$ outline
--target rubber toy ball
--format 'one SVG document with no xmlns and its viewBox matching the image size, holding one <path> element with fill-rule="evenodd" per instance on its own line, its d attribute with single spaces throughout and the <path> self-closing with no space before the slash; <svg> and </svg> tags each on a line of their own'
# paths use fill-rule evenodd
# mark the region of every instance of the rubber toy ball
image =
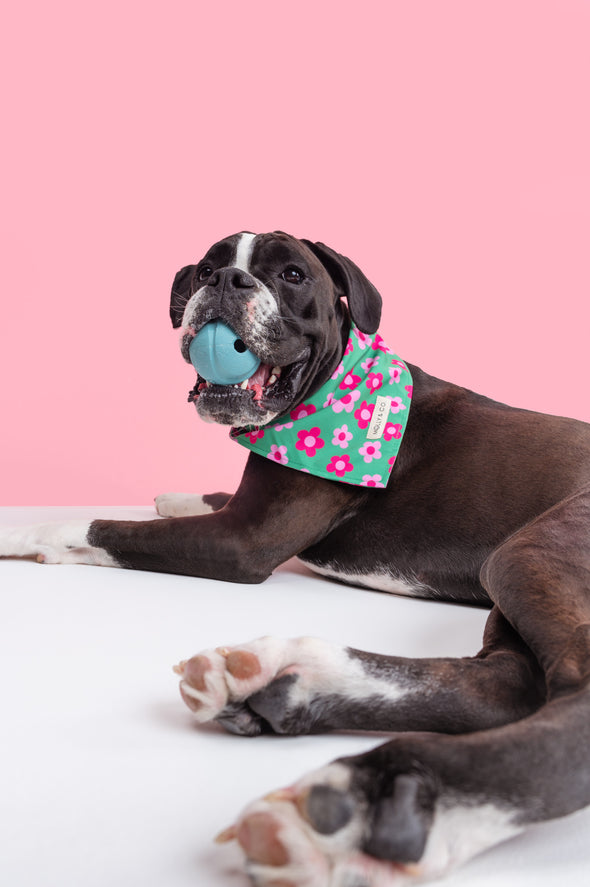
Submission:
<svg viewBox="0 0 590 887">
<path fill-rule="evenodd" d="M 244 343 L 229 326 L 221 321 L 210 321 L 194 337 L 189 348 L 190 360 L 197 372 L 207 381 L 215 384 L 230 385 L 240 383 L 252 376 L 262 362 L 248 349 Z"/>
</svg>

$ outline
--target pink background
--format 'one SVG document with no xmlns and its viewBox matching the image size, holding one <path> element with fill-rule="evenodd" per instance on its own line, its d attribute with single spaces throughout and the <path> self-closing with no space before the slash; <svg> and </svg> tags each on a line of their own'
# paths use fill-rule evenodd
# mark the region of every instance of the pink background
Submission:
<svg viewBox="0 0 590 887">
<path fill-rule="evenodd" d="M 238 480 L 246 453 L 228 440 L 225 428 L 204 425 L 185 401 L 194 373 L 181 359 L 167 315 L 170 284 L 178 267 L 198 259 L 213 241 L 238 230 L 282 230 L 325 242 L 356 260 L 382 292 L 385 302 L 383 334 L 400 355 L 431 372 L 515 405 L 590 419 L 588 336 L 590 200 L 590 4 L 585 0 L 442 0 L 345 4 L 338 2 L 168 2 L 25 0 L 4 15 L 0 60 L 4 88 L 0 358 L 2 476 L 0 504 L 145 503 L 162 491 L 231 489 Z"/>
</svg>

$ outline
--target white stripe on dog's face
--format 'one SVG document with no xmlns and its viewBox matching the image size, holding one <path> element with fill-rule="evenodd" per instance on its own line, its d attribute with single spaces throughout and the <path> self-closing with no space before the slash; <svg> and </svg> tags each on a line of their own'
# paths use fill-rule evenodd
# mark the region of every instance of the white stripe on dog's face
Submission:
<svg viewBox="0 0 590 887">
<path fill-rule="evenodd" d="M 239 236 L 237 245 L 234 266 L 246 272 L 249 272 L 249 262 L 252 254 L 254 242 L 256 235 L 249 233 L 244 233 Z"/>
<path fill-rule="evenodd" d="M 273 320 L 279 313 L 277 299 L 265 283 L 253 275 L 250 269 L 256 239 L 259 235 L 251 233 L 241 233 L 233 238 L 235 251 L 226 269 L 236 268 L 249 275 L 252 280 L 244 287 L 239 287 L 234 291 L 235 303 L 233 313 L 236 329 L 241 330 L 249 348 L 264 361 L 268 354 L 269 327 Z M 205 282 L 191 297 L 185 307 L 182 324 L 181 348 L 187 334 L 199 327 L 199 313 L 205 304 L 205 320 L 211 316 L 210 308 L 217 297 Z M 237 422 L 233 424 L 248 424 L 248 422 Z M 226 322 L 231 323 L 231 319 L 227 317 Z M 240 311 L 242 316 L 240 324 Z"/>
<path fill-rule="evenodd" d="M 249 265 L 253 250 L 254 242 L 257 235 L 250 233 L 243 233 L 238 236 L 234 261 L 232 266 L 249 273 Z M 189 328 L 201 295 L 206 287 L 206 283 L 194 293 L 186 304 L 182 322 L 183 332 Z"/>
</svg>

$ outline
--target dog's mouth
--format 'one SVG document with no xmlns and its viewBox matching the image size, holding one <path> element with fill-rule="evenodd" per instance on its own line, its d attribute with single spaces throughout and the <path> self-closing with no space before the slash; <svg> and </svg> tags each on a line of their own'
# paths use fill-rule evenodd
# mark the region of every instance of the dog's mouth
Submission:
<svg viewBox="0 0 590 887">
<path fill-rule="evenodd" d="M 285 367 L 262 363 L 250 377 L 240 383 L 225 385 L 208 381 L 198 373 L 196 383 L 188 396 L 188 401 L 194 403 L 203 420 L 238 426 L 252 425 L 259 426 L 267 423 L 289 409 L 294 402 L 303 369 L 308 357 Z"/>
<path fill-rule="evenodd" d="M 261 363 L 252 376 L 242 382 L 231 385 L 223 385 L 208 381 L 197 373 L 197 382 L 189 394 L 189 402 L 195 402 L 202 394 L 210 389 L 217 396 L 225 394 L 229 396 L 235 396 L 233 392 L 245 393 L 256 404 L 261 406 L 263 398 L 272 397 L 273 390 L 279 381 L 282 374 L 282 368 L 277 366 L 272 368 L 267 364 Z"/>
</svg>

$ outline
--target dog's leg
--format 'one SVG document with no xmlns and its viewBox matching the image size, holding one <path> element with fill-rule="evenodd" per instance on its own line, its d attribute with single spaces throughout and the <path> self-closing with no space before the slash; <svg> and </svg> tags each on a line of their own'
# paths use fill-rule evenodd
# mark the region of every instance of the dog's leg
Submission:
<svg viewBox="0 0 590 887">
<path fill-rule="evenodd" d="M 180 692 L 199 723 L 215 719 L 229 731 L 251 736 L 271 732 L 290 735 L 343 729 L 398 730 L 428 730 L 459 734 L 513 722 L 533 712 L 543 703 L 545 690 L 542 673 L 530 651 L 495 607 L 488 619 L 482 652 L 470 659 L 428 659 L 414 660 L 368 653 L 342 647 L 315 638 L 279 639 L 268 637 L 237 646 L 204 651 L 176 668 L 181 677 Z"/>
<path fill-rule="evenodd" d="M 482 570 L 482 581 L 490 595 L 532 651 L 543 670 L 547 695 L 545 704 L 523 720 L 493 729 L 457 736 L 407 732 L 369 753 L 341 760 L 248 808 L 225 837 L 236 836 L 246 853 L 254 882 L 262 887 L 281 880 L 291 885 L 326 884 L 337 887 L 354 882 L 369 887 L 392 887 L 445 872 L 462 861 L 533 823 L 567 815 L 590 803 L 590 494 L 586 489 L 548 511 L 515 534 L 489 557 Z"/>
<path fill-rule="evenodd" d="M 225 493 L 218 493 L 201 495 L 171 492 L 158 495 L 154 500 L 158 514 L 163 517 L 181 517 L 208 514 L 219 510 L 225 506 L 231 498 L 231 494 Z"/>
<path fill-rule="evenodd" d="M 149 521 L 124 521 L 102 520 L 50 524 L 34 527 L 0 528 L 0 557 L 36 557 L 50 563 L 102 563 L 130 568 L 182 574 L 238 582 L 255 583 L 265 580 L 277 566 L 323 537 L 329 529 L 348 517 L 365 491 L 298 472 L 286 471 L 281 465 L 251 453 L 238 491 L 224 506 L 207 514 Z"/>
</svg>

